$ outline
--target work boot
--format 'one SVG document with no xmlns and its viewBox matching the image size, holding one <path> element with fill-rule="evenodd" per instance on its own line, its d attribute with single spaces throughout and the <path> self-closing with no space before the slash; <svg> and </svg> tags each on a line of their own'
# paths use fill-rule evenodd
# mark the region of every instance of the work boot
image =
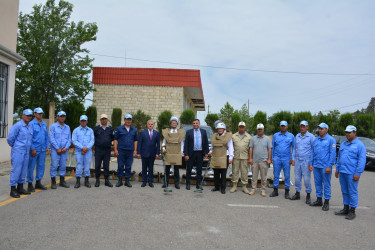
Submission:
<svg viewBox="0 0 375 250">
<path fill-rule="evenodd" d="M 270 197 L 274 197 L 278 196 L 278 188 L 274 188 L 273 192 L 270 194 Z"/>
<path fill-rule="evenodd" d="M 116 183 L 116 187 L 119 187 L 123 185 L 122 181 L 122 177 L 121 176 L 118 180 L 117 185 Z"/>
<path fill-rule="evenodd" d="M 57 178 L 53 177 L 51 179 L 51 189 L 56 189 L 57 188 L 56 183 L 56 179 Z"/>
<path fill-rule="evenodd" d="M 250 193 L 249 191 L 249 195 L 255 195 L 256 194 L 256 190 L 254 189 L 252 189 Z"/>
<path fill-rule="evenodd" d="M 16 187 L 17 186 L 11 186 L 10 196 L 14 198 L 20 198 L 20 194 L 17 192 Z"/>
<path fill-rule="evenodd" d="M 65 188 L 69 188 L 69 186 L 65 181 L 65 177 L 64 176 L 60 176 L 60 182 L 59 186 L 61 186 Z"/>
<path fill-rule="evenodd" d="M 30 192 L 29 192 L 23 188 L 23 184 L 18 184 L 17 188 L 17 192 L 22 195 L 22 194 L 29 195 L 30 195 Z"/>
<path fill-rule="evenodd" d="M 46 190 L 48 189 L 43 185 L 42 185 L 40 180 L 38 181 L 37 182 L 36 180 L 35 189 Z"/>
<path fill-rule="evenodd" d="M 230 193 L 233 193 L 237 191 L 237 182 L 233 182 L 233 186 L 230 191 Z"/>
<path fill-rule="evenodd" d="M 125 179 L 125 184 L 124 185 L 130 188 L 132 187 L 132 186 L 128 178 Z"/>
<path fill-rule="evenodd" d="M 296 192 L 294 196 L 289 199 L 291 200 L 300 200 L 300 192 Z"/>
<path fill-rule="evenodd" d="M 179 183 L 175 183 L 175 187 L 176 189 L 180 189 L 180 184 Z"/>
<path fill-rule="evenodd" d="M 204 188 L 200 185 L 196 185 L 196 189 L 204 190 L 202 189 Z"/>
<path fill-rule="evenodd" d="M 186 189 L 189 190 L 190 190 L 190 183 L 186 183 Z"/>
<path fill-rule="evenodd" d="M 353 220 L 356 216 L 355 212 L 355 208 L 351 207 L 350 206 L 349 211 L 345 218 L 349 220 Z"/>
<path fill-rule="evenodd" d="M 99 187 L 100 185 L 100 179 L 98 178 L 96 178 L 95 187 Z"/>
<path fill-rule="evenodd" d="M 163 183 L 162 188 L 166 188 L 167 186 L 167 184 L 165 183 Z"/>
<path fill-rule="evenodd" d="M 266 193 L 265 190 L 262 190 L 261 192 L 261 196 L 264 197 L 266 197 Z"/>
<path fill-rule="evenodd" d="M 105 186 L 112 187 L 113 187 L 113 186 L 107 177 L 106 179 L 105 177 Z"/>
<path fill-rule="evenodd" d="M 80 181 L 81 177 L 76 177 L 76 183 L 74 187 L 75 188 L 79 188 L 80 186 Z"/>
<path fill-rule="evenodd" d="M 242 185 L 242 191 L 246 194 L 250 194 L 249 190 L 248 190 L 246 185 Z"/>
<path fill-rule="evenodd" d="M 290 189 L 285 189 L 284 199 L 285 198 L 286 199 L 290 199 L 289 190 Z"/>
<path fill-rule="evenodd" d="M 89 177 L 85 177 L 85 181 L 84 184 L 87 188 L 91 188 L 91 184 L 89 182 Z"/>
<path fill-rule="evenodd" d="M 213 192 L 221 190 L 217 187 L 214 187 L 214 188 L 210 190 Z"/>
<path fill-rule="evenodd" d="M 312 206 L 322 206 L 323 205 L 322 200 L 322 198 L 321 197 L 317 197 L 317 200 L 309 205 Z"/>
<path fill-rule="evenodd" d="M 338 211 L 335 212 L 335 215 L 347 215 L 349 212 L 349 205 L 344 205 L 344 208 L 342 210 Z"/>
<path fill-rule="evenodd" d="M 29 193 L 34 192 L 35 192 L 35 190 L 32 183 L 28 183 L 28 190 L 27 188 L 28 192 L 31 192 Z"/>
<path fill-rule="evenodd" d="M 305 203 L 309 205 L 311 204 L 311 202 L 310 193 L 307 193 L 306 199 Z"/>
<path fill-rule="evenodd" d="M 324 211 L 328 211 L 329 209 L 329 200 L 326 199 L 324 202 L 322 209 Z"/>
</svg>

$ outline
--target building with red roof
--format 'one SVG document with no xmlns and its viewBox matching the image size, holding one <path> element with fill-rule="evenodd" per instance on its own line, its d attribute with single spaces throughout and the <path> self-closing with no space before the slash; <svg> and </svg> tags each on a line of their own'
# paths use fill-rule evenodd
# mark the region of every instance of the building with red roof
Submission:
<svg viewBox="0 0 375 250">
<path fill-rule="evenodd" d="M 113 108 L 122 108 L 123 114 L 130 113 L 134 113 L 139 109 L 148 114 L 156 121 L 159 114 L 165 110 L 170 110 L 172 114 L 179 117 L 184 110 L 191 109 L 195 112 L 205 110 L 204 98 L 200 74 L 200 70 L 182 69 L 144 68 L 124 68 L 102 67 L 94 67 L 93 72 L 93 82 L 95 89 L 93 97 L 93 105 L 97 107 L 98 115 L 104 113 L 111 117 Z"/>
</svg>

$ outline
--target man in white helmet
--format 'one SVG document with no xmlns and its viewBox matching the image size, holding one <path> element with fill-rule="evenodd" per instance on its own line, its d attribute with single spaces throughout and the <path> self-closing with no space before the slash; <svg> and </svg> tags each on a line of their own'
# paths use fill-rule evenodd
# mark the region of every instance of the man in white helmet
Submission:
<svg viewBox="0 0 375 250">
<path fill-rule="evenodd" d="M 217 133 L 214 133 L 211 137 L 212 150 L 212 154 L 210 166 L 214 171 L 214 175 L 215 187 L 211 191 L 215 192 L 220 190 L 222 194 L 225 194 L 226 184 L 226 177 L 227 169 L 228 165 L 233 162 L 234 153 L 232 137 L 232 133 L 226 131 L 226 126 L 223 122 L 218 122 L 215 127 L 217 129 Z"/>
<path fill-rule="evenodd" d="M 161 188 L 167 188 L 169 181 L 170 171 L 171 165 L 174 165 L 174 183 L 176 189 L 180 189 L 180 183 L 179 168 L 182 164 L 182 158 L 183 154 L 184 144 L 183 140 L 185 136 L 185 130 L 181 129 L 177 129 L 178 123 L 179 125 L 179 120 L 176 116 L 172 116 L 170 120 L 170 128 L 163 129 L 162 132 L 164 138 L 162 145 L 162 150 L 165 155 L 165 160 L 166 170 L 165 168 L 166 181 Z"/>
</svg>

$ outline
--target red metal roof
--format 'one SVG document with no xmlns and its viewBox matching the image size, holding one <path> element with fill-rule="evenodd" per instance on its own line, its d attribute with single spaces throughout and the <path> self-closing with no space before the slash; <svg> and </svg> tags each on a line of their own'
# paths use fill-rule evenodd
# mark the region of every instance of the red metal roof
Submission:
<svg viewBox="0 0 375 250">
<path fill-rule="evenodd" d="M 163 86 L 186 87 L 197 87 L 202 89 L 201 79 L 200 74 L 200 70 L 182 69 L 174 69 L 152 68 L 126 68 L 104 67 L 93 67 L 93 84 L 127 85 L 144 85 Z"/>
</svg>

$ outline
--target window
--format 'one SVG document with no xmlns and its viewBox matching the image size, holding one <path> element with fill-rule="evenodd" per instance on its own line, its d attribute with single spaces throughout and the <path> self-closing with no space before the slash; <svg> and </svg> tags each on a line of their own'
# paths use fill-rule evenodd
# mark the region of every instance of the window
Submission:
<svg viewBox="0 0 375 250">
<path fill-rule="evenodd" d="M 8 114 L 7 106 L 8 102 L 8 72 L 9 68 L 8 65 L 6 65 L 0 62 L 0 138 L 3 138 L 7 136 L 7 132 L 8 120 L 7 118 Z"/>
</svg>

